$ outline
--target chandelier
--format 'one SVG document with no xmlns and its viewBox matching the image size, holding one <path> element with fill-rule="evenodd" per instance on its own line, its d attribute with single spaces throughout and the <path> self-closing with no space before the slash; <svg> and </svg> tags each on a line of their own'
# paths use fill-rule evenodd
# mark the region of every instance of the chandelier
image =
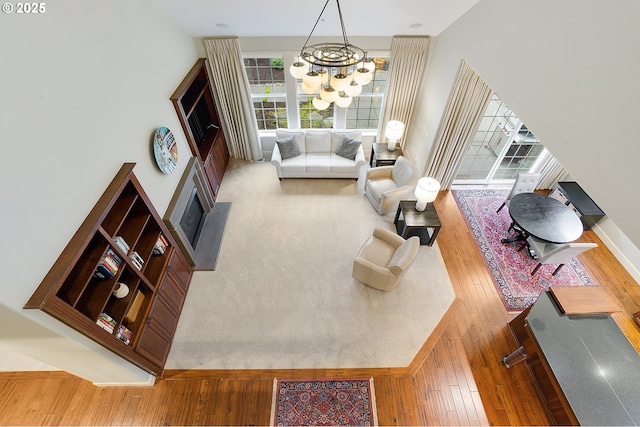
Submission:
<svg viewBox="0 0 640 427">
<path fill-rule="evenodd" d="M 297 61 L 290 66 L 290 74 L 297 79 L 302 79 L 301 88 L 306 94 L 315 95 L 312 102 L 315 108 L 319 110 L 325 110 L 334 102 L 339 107 L 346 108 L 351 104 L 353 97 L 359 95 L 362 90 L 362 86 L 368 84 L 373 78 L 373 73 L 375 65 L 372 59 L 368 57 L 366 51 L 349 43 L 345 28 L 339 1 L 336 1 L 342 31 L 343 43 L 322 43 L 307 45 L 330 0 L 327 0 L 301 51 Z"/>
</svg>

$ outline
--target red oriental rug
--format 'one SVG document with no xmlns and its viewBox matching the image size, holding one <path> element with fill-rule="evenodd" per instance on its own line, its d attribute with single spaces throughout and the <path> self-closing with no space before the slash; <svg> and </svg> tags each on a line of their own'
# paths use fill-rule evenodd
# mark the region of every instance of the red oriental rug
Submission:
<svg viewBox="0 0 640 427">
<path fill-rule="evenodd" d="M 521 311 L 534 303 L 542 292 L 548 290 L 550 286 L 581 286 L 594 284 L 576 258 L 567 263 L 555 276 L 551 276 L 557 265 L 543 265 L 534 276 L 530 274 L 538 262 L 531 258 L 526 250 L 518 251 L 520 243 L 504 244 L 500 240 L 506 236 L 511 222 L 507 207 L 496 213 L 509 191 L 502 189 L 474 189 L 472 190 L 452 190 L 453 195 L 481 252 L 506 309 L 511 312 Z"/>
<path fill-rule="evenodd" d="M 373 426 L 377 425 L 375 398 L 373 387 L 373 378 L 357 379 L 275 380 L 271 413 L 271 426 Z"/>
</svg>

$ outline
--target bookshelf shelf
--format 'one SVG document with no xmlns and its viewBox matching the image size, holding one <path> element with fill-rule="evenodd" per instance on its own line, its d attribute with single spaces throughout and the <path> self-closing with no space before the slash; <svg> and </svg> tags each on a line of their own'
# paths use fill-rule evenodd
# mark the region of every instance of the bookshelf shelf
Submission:
<svg viewBox="0 0 640 427">
<path fill-rule="evenodd" d="M 161 375 L 164 367 L 191 278 L 192 270 L 163 221 L 155 210 L 133 172 L 134 163 L 125 163 L 87 217 L 24 307 L 26 309 L 40 309 L 89 337 L 130 362 L 155 375 Z M 113 295 L 118 283 L 124 283 L 129 290 L 125 295 Z M 134 252 L 140 256 L 137 260 L 130 255 Z"/>
</svg>

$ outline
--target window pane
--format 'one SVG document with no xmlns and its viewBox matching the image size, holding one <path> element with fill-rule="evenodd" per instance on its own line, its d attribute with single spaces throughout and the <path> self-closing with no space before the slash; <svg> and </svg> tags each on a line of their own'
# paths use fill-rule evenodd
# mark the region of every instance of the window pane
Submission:
<svg viewBox="0 0 640 427">
<path fill-rule="evenodd" d="M 298 96 L 299 104 L 301 128 L 333 128 L 333 124 L 334 102 L 325 110 L 318 110 L 312 105 L 313 96 Z"/>
<path fill-rule="evenodd" d="M 284 100 L 278 101 L 275 99 L 264 98 L 259 100 L 254 100 L 253 103 L 259 130 L 271 130 L 281 128 L 287 128 L 288 126 L 286 108 L 286 103 Z"/>
<path fill-rule="evenodd" d="M 382 96 L 370 96 L 366 97 L 362 96 L 358 96 L 353 99 L 352 105 L 348 107 L 346 118 L 346 129 L 378 129 L 378 127 L 382 102 Z"/>
</svg>

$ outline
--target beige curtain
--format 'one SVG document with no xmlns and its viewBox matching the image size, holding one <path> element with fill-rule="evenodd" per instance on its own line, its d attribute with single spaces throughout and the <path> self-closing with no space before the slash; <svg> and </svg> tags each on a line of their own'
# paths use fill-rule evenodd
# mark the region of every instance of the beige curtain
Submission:
<svg viewBox="0 0 640 427">
<path fill-rule="evenodd" d="M 249 86 L 237 37 L 222 37 L 204 40 L 210 68 L 213 85 L 219 107 L 219 112 L 222 117 L 227 143 L 233 157 L 251 161 L 263 159 L 257 123 L 254 113 Z"/>
<path fill-rule="evenodd" d="M 449 189 L 454 179 L 458 169 L 477 129 L 492 95 L 492 90 L 475 72 L 467 63 L 463 61 L 435 137 L 430 159 L 427 163 L 424 175 L 434 178 L 440 182 L 442 189 Z"/>
<path fill-rule="evenodd" d="M 419 37 L 405 36 L 394 36 L 392 40 L 388 78 L 378 133 L 380 142 L 384 142 L 384 132 L 387 121 L 398 120 L 406 125 L 410 123 L 411 115 L 420 82 L 423 76 L 426 65 L 427 51 L 430 39 L 428 36 Z M 399 143 L 403 146 L 403 140 Z"/>
<path fill-rule="evenodd" d="M 533 172 L 540 172 L 541 176 L 536 189 L 551 189 L 555 186 L 557 182 L 565 180 L 568 177 L 569 173 L 549 151 L 545 149 L 541 155 L 537 166 Z"/>
</svg>

